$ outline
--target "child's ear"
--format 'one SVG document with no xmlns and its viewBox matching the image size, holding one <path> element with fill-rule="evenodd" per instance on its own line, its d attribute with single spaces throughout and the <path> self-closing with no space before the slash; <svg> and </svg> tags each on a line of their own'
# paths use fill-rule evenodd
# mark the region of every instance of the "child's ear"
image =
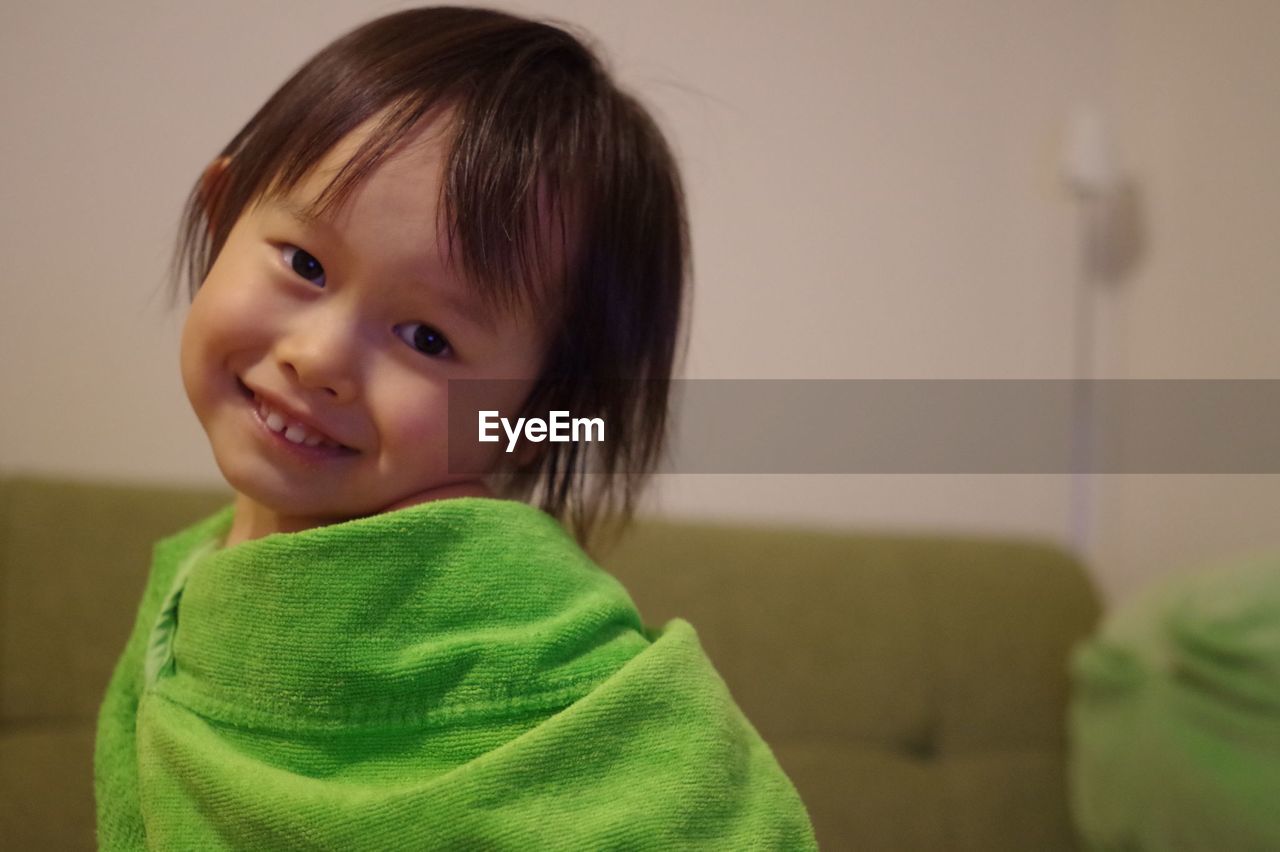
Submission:
<svg viewBox="0 0 1280 852">
<path fill-rule="evenodd" d="M 210 163 L 204 171 L 201 180 L 200 198 L 204 209 L 206 220 L 211 233 L 222 202 L 229 178 L 230 156 L 220 156 Z"/>
</svg>

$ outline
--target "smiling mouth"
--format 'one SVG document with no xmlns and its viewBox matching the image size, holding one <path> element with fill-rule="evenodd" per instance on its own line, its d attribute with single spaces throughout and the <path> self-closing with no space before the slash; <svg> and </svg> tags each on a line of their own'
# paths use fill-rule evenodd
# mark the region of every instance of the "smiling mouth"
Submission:
<svg viewBox="0 0 1280 852">
<path fill-rule="evenodd" d="M 256 419 L 268 430 L 298 450 L 321 455 L 351 455 L 357 453 L 355 449 L 341 444 L 290 419 L 259 397 L 237 377 L 237 385 L 242 395 L 252 405 Z"/>
</svg>

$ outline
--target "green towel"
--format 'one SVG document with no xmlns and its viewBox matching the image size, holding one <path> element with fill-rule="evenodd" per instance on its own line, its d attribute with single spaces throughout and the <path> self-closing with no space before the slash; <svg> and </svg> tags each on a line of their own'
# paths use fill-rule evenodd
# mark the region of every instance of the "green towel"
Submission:
<svg viewBox="0 0 1280 852">
<path fill-rule="evenodd" d="M 817 849 L 805 807 L 771 751 L 733 700 L 689 623 L 677 617 L 659 629 L 645 626 L 624 587 L 591 560 L 549 515 L 521 502 L 463 497 L 221 548 L 232 520 L 232 505 L 158 543 L 137 621 L 102 703 L 94 757 L 100 849 L 390 850 L 397 849 Z"/>
<path fill-rule="evenodd" d="M 1073 696 L 1069 714 L 1071 807 L 1085 847 L 1091 850 L 1245 852 L 1280 850 L 1280 554 L 1262 554 L 1160 585 L 1109 615 L 1095 635 L 1075 649 L 1072 656 Z"/>
</svg>

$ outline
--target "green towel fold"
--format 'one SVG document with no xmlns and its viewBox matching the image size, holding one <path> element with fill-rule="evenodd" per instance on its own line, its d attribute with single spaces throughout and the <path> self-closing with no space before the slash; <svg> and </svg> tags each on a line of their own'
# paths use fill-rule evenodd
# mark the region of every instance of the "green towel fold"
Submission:
<svg viewBox="0 0 1280 852">
<path fill-rule="evenodd" d="M 1117 610 L 1105 620 L 1098 633 L 1075 649 L 1072 658 L 1073 694 L 1069 717 L 1071 744 L 1069 760 L 1072 811 L 1088 850 L 1205 850 L 1209 852 L 1260 852 L 1280 849 L 1280 554 L 1263 554 L 1163 584 Z"/>
<path fill-rule="evenodd" d="M 692 626 L 678 618 L 659 629 L 645 626 L 623 586 L 589 559 L 550 516 L 515 501 L 461 497 L 295 533 L 273 535 L 219 550 L 232 521 L 232 506 L 158 543 L 138 619 L 102 704 L 94 760 L 101 849 L 370 849 L 816 849 L 811 824 L 796 791 L 705 655 Z"/>
</svg>

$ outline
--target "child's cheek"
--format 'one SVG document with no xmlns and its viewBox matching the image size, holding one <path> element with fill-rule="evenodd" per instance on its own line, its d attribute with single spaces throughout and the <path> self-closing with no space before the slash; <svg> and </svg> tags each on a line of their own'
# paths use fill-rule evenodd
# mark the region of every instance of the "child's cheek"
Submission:
<svg viewBox="0 0 1280 852">
<path fill-rule="evenodd" d="M 238 330 L 247 336 L 256 338 L 268 336 L 274 331 L 278 331 L 279 321 L 284 313 L 284 307 L 268 288 L 252 286 L 239 287 L 227 301 L 224 307 L 227 323 L 232 330 Z"/>
<path fill-rule="evenodd" d="M 423 375 L 394 363 L 394 359 L 376 359 L 367 378 L 366 397 L 371 408 L 370 415 L 379 421 L 379 432 L 396 447 L 396 453 L 417 468 L 440 447 L 444 446 L 443 430 L 447 421 L 447 393 L 445 380 Z"/>
<path fill-rule="evenodd" d="M 240 347 L 270 345 L 274 336 L 280 333 L 280 321 L 288 312 L 277 290 L 270 281 L 259 278 L 243 278 L 235 281 L 221 282 L 209 305 L 212 323 L 225 344 Z"/>
</svg>

